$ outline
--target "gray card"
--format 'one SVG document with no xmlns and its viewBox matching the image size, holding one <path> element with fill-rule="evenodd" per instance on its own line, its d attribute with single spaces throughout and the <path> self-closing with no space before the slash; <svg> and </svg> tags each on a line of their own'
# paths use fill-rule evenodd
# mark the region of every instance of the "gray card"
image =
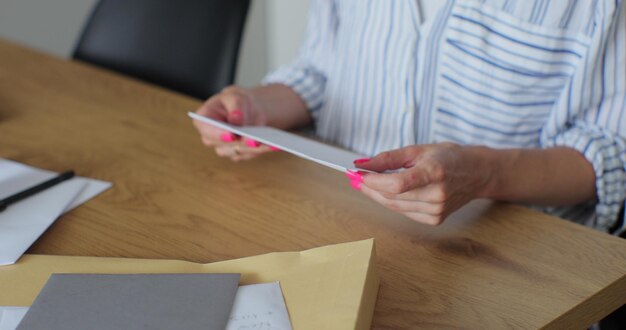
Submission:
<svg viewBox="0 0 626 330">
<path fill-rule="evenodd" d="M 107 329 L 225 329 L 238 286 L 240 274 L 53 274 L 49 279 L 18 327 L 17 330 L 44 329 L 48 330 L 85 329 L 98 330 Z"/>
</svg>

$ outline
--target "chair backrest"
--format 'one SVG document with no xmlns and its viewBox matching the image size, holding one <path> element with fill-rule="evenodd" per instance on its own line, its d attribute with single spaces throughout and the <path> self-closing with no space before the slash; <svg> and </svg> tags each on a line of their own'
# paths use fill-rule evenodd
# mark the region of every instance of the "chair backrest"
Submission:
<svg viewBox="0 0 626 330">
<path fill-rule="evenodd" d="M 114 70 L 196 97 L 203 99 L 219 91 L 224 87 L 233 83 L 241 37 L 249 5 L 249 0 L 101 0 L 94 9 L 74 52 L 74 58 Z"/>
</svg>

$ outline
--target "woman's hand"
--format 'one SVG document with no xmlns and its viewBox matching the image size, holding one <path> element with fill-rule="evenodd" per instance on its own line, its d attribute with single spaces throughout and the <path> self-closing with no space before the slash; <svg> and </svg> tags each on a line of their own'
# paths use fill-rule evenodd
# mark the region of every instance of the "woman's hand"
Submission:
<svg viewBox="0 0 626 330">
<path fill-rule="evenodd" d="M 195 113 L 216 120 L 222 121 L 234 125 L 267 125 L 267 120 L 265 112 L 261 104 L 255 97 L 251 91 L 235 86 L 231 86 L 226 88 L 221 92 L 208 99 Z M 202 122 L 194 120 L 194 125 L 200 134 L 202 142 L 207 146 L 214 148 L 218 156 L 227 157 L 234 161 L 247 160 L 264 153 L 273 150 L 271 147 L 260 144 L 253 140 L 243 139 L 231 133 Z"/>
<path fill-rule="evenodd" d="M 437 225 L 443 222 L 448 215 L 475 198 L 485 198 L 529 204 L 551 206 L 564 206 L 590 202 L 596 199 L 595 176 L 593 167 L 579 151 L 566 147 L 558 147 L 546 149 L 495 149 L 478 146 L 461 146 L 449 143 L 413 146 L 382 153 L 371 159 L 362 159 L 354 162 L 357 167 L 378 172 L 399 169 L 406 169 L 396 173 L 348 173 L 348 177 L 352 180 L 352 186 L 378 202 L 393 210 L 404 214 L 414 220 L 426 224 Z"/>
<path fill-rule="evenodd" d="M 482 197 L 491 179 L 492 171 L 487 163 L 470 148 L 448 143 L 412 146 L 382 153 L 371 159 L 362 159 L 354 162 L 357 167 L 378 172 L 383 172 L 389 170 L 406 169 L 395 173 L 348 173 L 354 188 L 359 189 L 366 195 L 390 209 L 403 214 L 418 222 L 431 225 L 439 225 L 453 212 L 473 199 Z"/>
</svg>

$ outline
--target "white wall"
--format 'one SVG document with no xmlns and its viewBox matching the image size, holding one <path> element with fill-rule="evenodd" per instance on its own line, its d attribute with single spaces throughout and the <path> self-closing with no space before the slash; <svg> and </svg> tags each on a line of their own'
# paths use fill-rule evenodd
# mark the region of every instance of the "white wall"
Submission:
<svg viewBox="0 0 626 330">
<path fill-rule="evenodd" d="M 25 45 L 60 56 L 68 56 L 71 52 L 87 17 L 96 0 L 0 0 L 0 37 L 16 41 Z"/>
<path fill-rule="evenodd" d="M 251 7 L 243 38 L 235 83 L 247 86 L 252 86 L 258 83 L 267 71 L 289 61 L 296 53 L 305 29 L 309 0 L 251 0 Z M 63 57 L 69 57 L 84 23 L 97 0 L 0 0 L 0 37 L 18 42 L 39 50 Z"/>
<path fill-rule="evenodd" d="M 256 85 L 262 78 L 268 70 L 268 38 L 266 0 L 251 0 L 251 3 L 246 23 L 242 40 L 236 73 L 235 83 L 247 87 Z"/>
<path fill-rule="evenodd" d="M 268 67 L 270 70 L 275 69 L 282 64 L 287 63 L 296 55 L 299 46 L 303 38 L 307 23 L 307 16 L 310 0 L 267 0 L 267 16 L 268 20 L 267 24 L 268 42 Z M 252 0 L 253 2 L 266 0 Z"/>
</svg>

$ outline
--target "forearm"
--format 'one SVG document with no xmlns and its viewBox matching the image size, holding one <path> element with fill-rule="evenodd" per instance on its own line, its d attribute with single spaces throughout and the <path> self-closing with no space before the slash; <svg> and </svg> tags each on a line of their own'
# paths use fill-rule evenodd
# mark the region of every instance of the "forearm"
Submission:
<svg viewBox="0 0 626 330">
<path fill-rule="evenodd" d="M 480 197 L 549 206 L 558 206 L 571 205 L 594 200 L 596 196 L 594 169 L 584 156 L 574 149 L 562 147 L 546 149 L 518 149 L 500 150 L 478 147 L 469 147 L 471 152 L 484 161 L 483 166 L 491 172 L 487 184 Z"/>
<path fill-rule="evenodd" d="M 290 88 L 285 85 L 277 84 L 255 87 L 251 91 L 257 101 L 261 104 L 267 120 L 267 125 L 282 129 L 292 129 L 306 126 L 310 124 L 311 118 L 302 99 Z"/>
</svg>

